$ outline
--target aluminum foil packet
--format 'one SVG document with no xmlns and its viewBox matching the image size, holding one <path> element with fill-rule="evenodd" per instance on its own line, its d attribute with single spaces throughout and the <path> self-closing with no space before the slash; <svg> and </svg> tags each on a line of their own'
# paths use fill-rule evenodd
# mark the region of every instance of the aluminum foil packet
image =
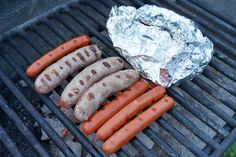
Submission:
<svg viewBox="0 0 236 157">
<path fill-rule="evenodd" d="M 113 43 L 113 45 L 124 58 L 138 71 L 146 78 L 165 87 L 169 87 L 174 84 L 182 80 L 191 79 L 198 74 L 201 73 L 210 61 L 213 54 L 213 44 L 206 36 L 205 38 L 193 21 L 177 14 L 170 10 L 152 5 L 144 5 L 138 9 L 128 6 L 112 7 L 106 26 L 110 37 Z"/>
</svg>

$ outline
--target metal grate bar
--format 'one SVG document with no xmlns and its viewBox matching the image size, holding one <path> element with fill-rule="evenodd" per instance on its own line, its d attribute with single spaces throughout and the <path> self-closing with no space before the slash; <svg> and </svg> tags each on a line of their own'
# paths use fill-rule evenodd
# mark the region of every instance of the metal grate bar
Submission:
<svg viewBox="0 0 236 157">
<path fill-rule="evenodd" d="M 151 139 L 155 141 L 154 142 L 160 146 L 166 153 L 172 157 L 180 157 L 178 153 L 168 144 L 156 133 L 151 130 L 150 128 L 146 128 L 144 131 L 144 133 L 148 134 Z"/>
<path fill-rule="evenodd" d="M 191 97 L 183 91 L 177 88 L 171 88 L 169 89 L 168 90 L 168 94 L 174 97 L 176 101 L 180 104 L 191 113 L 194 115 L 206 124 L 212 129 L 225 137 L 229 135 L 229 132 L 224 128 L 223 128 L 211 118 L 210 118 L 211 116 L 200 108 L 197 106 L 201 105 L 198 103 Z"/>
<path fill-rule="evenodd" d="M 0 78 L 6 85 L 14 95 L 22 104 L 31 114 L 34 118 L 47 134 L 55 143 L 61 150 L 63 153 L 64 154 L 68 156 L 75 157 L 75 155 L 68 146 L 60 137 L 54 130 L 46 121 L 38 112 L 33 106 L 27 99 L 19 90 L 14 84 L 4 73 L 0 68 Z"/>
<path fill-rule="evenodd" d="M 181 143 L 187 148 L 191 151 L 198 156 L 205 157 L 209 156 L 208 155 L 198 147 L 195 145 L 177 130 L 176 128 L 169 124 L 169 122 L 168 122 L 164 119 L 163 118 L 159 118 L 157 121 L 159 125 L 163 127 L 166 130 Z"/>
<path fill-rule="evenodd" d="M 201 130 L 189 120 L 184 116 L 177 110 L 174 107 L 171 111 L 170 109 L 170 114 L 180 122 L 184 125 L 192 132 L 203 141 L 207 144 L 208 144 L 213 147 L 217 149 L 219 148 L 219 144 L 217 143 L 212 139 L 207 134 Z"/>
<path fill-rule="evenodd" d="M 7 103 L 5 99 L 0 95 L 0 106 L 3 111 L 8 115 L 20 131 L 25 137 L 38 153 L 40 156 L 45 157 L 50 157 L 50 156 L 38 141 L 32 133 L 23 122 L 20 118 L 15 112 L 15 111 L 10 108 Z"/>
<path fill-rule="evenodd" d="M 223 28 L 223 30 L 228 32 L 229 34 L 236 35 L 236 31 L 234 27 L 228 23 L 222 20 L 222 18 L 219 18 L 213 15 L 209 12 L 208 12 L 204 9 L 200 7 L 194 3 L 190 1 L 186 1 L 180 0 L 181 2 L 182 3 L 191 8 L 190 10 L 194 9 L 197 13 L 197 15 L 201 14 L 202 16 L 207 18 L 208 19 L 222 28 Z"/>
<path fill-rule="evenodd" d="M 100 156 L 100 155 L 96 149 L 93 146 L 86 138 L 77 127 L 74 126 L 68 118 L 69 117 L 65 116 L 63 112 L 56 106 L 53 103 L 48 97 L 37 93 L 34 89 L 34 85 L 32 81 L 26 76 L 23 70 L 18 66 L 17 65 L 12 57 L 6 52 L 3 56 L 14 69 L 20 76 L 29 86 L 33 91 L 47 106 L 59 119 L 65 126 L 84 147 L 91 153 L 95 156 Z"/>
<path fill-rule="evenodd" d="M 214 49 L 215 51 L 214 56 L 223 61 L 229 65 L 233 68 L 235 68 L 236 70 L 236 61 L 233 59 L 224 54 L 225 53 L 220 52 L 220 51 L 216 46 Z"/>
<path fill-rule="evenodd" d="M 182 84 L 181 87 L 182 88 L 187 92 L 193 97 L 203 104 L 206 107 L 214 113 L 221 118 L 226 122 L 230 124 L 232 127 L 236 127 L 236 123 L 235 119 L 234 119 L 222 110 L 216 106 L 217 102 L 213 99 L 207 96 L 203 92 L 198 86 L 191 82 L 187 82 L 189 83 Z"/>
<path fill-rule="evenodd" d="M 236 98 L 232 95 L 223 89 L 221 88 L 217 85 L 202 75 L 198 75 L 193 81 L 195 83 L 200 87 L 213 96 L 218 100 L 219 100 L 226 105 L 235 112 L 236 112 L 236 105 L 234 103 L 236 102 Z"/>
<path fill-rule="evenodd" d="M 204 75 L 211 80 L 223 88 L 227 91 L 234 95 L 235 97 L 236 95 L 236 83 L 215 70 L 215 69 L 209 66 L 203 71 L 203 73 Z"/>
<path fill-rule="evenodd" d="M 218 23 L 222 23 L 220 24 L 225 25 L 229 28 L 227 29 L 233 29 L 233 31 L 235 26 L 236 28 L 236 23 L 231 23 L 233 22 L 228 16 L 224 16 L 220 14 L 218 10 L 214 10 L 213 8 L 206 5 L 200 1 L 198 0 L 190 0 L 191 2 L 200 8 L 202 8 L 204 12 L 208 12 L 212 14 L 213 18 L 215 16 L 219 21 L 223 21 Z"/>
<path fill-rule="evenodd" d="M 221 61 L 218 59 L 213 57 L 211 63 L 210 61 L 210 65 L 211 65 L 218 71 L 219 71 L 226 76 L 234 81 L 236 81 L 236 73 L 235 69 L 234 69 L 229 66 L 225 64 Z"/>
<path fill-rule="evenodd" d="M 0 126 L 0 139 L 4 145 L 6 147 L 13 157 L 23 157 L 23 156 L 20 152 L 19 150 L 7 134 L 1 125 Z"/>
<path fill-rule="evenodd" d="M 220 144 L 222 145 L 220 149 L 218 149 L 214 152 L 210 155 L 212 156 L 221 156 L 224 152 L 233 142 L 234 140 L 235 142 L 236 136 L 236 129 L 234 129 L 229 136 L 225 138 L 225 140 Z"/>
</svg>

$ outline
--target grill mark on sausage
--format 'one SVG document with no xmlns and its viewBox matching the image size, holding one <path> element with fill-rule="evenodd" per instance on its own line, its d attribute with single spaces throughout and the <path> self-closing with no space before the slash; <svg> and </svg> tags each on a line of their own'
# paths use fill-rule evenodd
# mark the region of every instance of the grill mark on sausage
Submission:
<svg viewBox="0 0 236 157">
<path fill-rule="evenodd" d="M 59 73 L 55 70 L 53 70 L 53 73 L 58 77 L 60 77 Z"/>
<path fill-rule="evenodd" d="M 74 60 L 72 61 L 77 62 L 77 59 L 73 57 L 71 58 Z"/>
<path fill-rule="evenodd" d="M 51 81 L 51 78 L 49 74 L 44 74 L 44 75 L 48 81 Z"/>
<path fill-rule="evenodd" d="M 91 77 L 92 76 L 87 75 L 86 77 L 87 81 L 89 81 Z"/>
<path fill-rule="evenodd" d="M 83 80 L 79 80 L 80 85 L 84 86 L 82 85 L 84 85 L 84 81 Z"/>
<path fill-rule="evenodd" d="M 71 93 L 69 93 L 68 96 L 71 97 L 74 95 Z"/>
<path fill-rule="evenodd" d="M 117 59 L 119 63 L 123 63 L 123 60 L 119 58 Z"/>
<path fill-rule="evenodd" d="M 88 95 L 88 99 L 90 100 L 94 99 L 94 94 L 91 92 L 89 92 Z"/>
<path fill-rule="evenodd" d="M 40 80 L 48 89 L 49 86 L 47 82 L 42 78 Z"/>
<path fill-rule="evenodd" d="M 98 73 L 93 69 L 92 68 L 91 72 L 94 76 L 95 75 Z"/>
<path fill-rule="evenodd" d="M 86 50 L 83 51 L 86 53 L 87 57 L 89 57 L 90 56 L 88 51 Z"/>
<path fill-rule="evenodd" d="M 109 63 L 107 62 L 103 62 L 103 65 L 108 68 L 110 68 L 111 67 Z"/>
<path fill-rule="evenodd" d="M 128 74 L 126 74 L 126 78 L 131 79 L 133 78 L 133 76 Z"/>
<path fill-rule="evenodd" d="M 73 89 L 73 92 L 76 94 L 80 93 L 79 92 L 79 90 L 80 89 L 77 88 Z"/>
<path fill-rule="evenodd" d="M 65 63 L 70 69 L 71 67 L 71 63 L 70 65 L 69 61 L 65 61 Z"/>
<path fill-rule="evenodd" d="M 107 86 L 104 81 L 102 84 L 105 88 Z"/>
<path fill-rule="evenodd" d="M 81 59 L 79 60 L 83 60 L 81 61 L 85 62 L 85 60 L 84 56 L 80 53 L 75 54 Z"/>
<path fill-rule="evenodd" d="M 116 78 L 120 78 L 122 76 L 118 75 L 115 75 Z"/>
<path fill-rule="evenodd" d="M 92 47 L 89 47 L 92 52 L 93 52 L 96 57 L 98 57 L 98 55 L 96 51 L 96 48 Z"/>
</svg>

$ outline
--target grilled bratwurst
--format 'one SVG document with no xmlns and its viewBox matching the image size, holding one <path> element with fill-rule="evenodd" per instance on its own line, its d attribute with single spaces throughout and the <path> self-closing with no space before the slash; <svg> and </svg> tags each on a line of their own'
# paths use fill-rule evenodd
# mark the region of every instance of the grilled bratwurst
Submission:
<svg viewBox="0 0 236 157">
<path fill-rule="evenodd" d="M 102 78 L 107 75 L 115 72 L 122 69 L 124 65 L 124 63 L 121 58 L 117 57 L 108 57 L 110 58 L 103 59 L 98 61 L 87 67 L 76 76 L 67 86 L 63 92 L 61 97 L 60 104 L 61 107 L 65 107 L 67 108 L 73 106 L 71 105 L 75 105 L 81 95 L 93 84 L 98 81 Z"/>
<path fill-rule="evenodd" d="M 111 74 L 107 76 L 98 82 L 92 85 L 79 99 L 76 105 L 74 110 L 74 114 L 78 121 L 83 122 L 87 120 L 99 107 L 100 104 L 104 102 L 106 98 L 115 93 L 122 90 L 126 89 L 139 79 L 139 74 L 137 71 L 133 70 L 122 70 L 124 71 L 119 71 L 113 74 Z"/>
<path fill-rule="evenodd" d="M 82 48 L 78 49 L 75 51 L 64 57 L 44 70 L 37 78 L 35 82 L 35 86 L 36 90 L 40 93 L 47 93 L 54 89 L 56 87 L 70 75 L 76 71 L 94 62 L 100 58 L 102 53 L 100 49 L 99 49 L 97 45 L 90 45 Z"/>
</svg>

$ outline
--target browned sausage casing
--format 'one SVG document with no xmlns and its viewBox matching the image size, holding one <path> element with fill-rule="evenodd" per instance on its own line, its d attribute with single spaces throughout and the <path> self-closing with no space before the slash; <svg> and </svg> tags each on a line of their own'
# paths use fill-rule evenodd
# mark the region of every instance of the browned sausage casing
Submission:
<svg viewBox="0 0 236 157">
<path fill-rule="evenodd" d="M 100 58 L 102 53 L 100 49 L 99 49 L 97 45 L 91 45 L 78 49 L 75 51 L 64 57 L 44 70 L 37 78 L 35 82 L 35 88 L 38 92 L 43 94 L 46 93 L 50 92 L 52 90 L 56 87 L 70 75 L 74 72 L 94 62 Z"/>
<path fill-rule="evenodd" d="M 139 79 L 139 74 L 137 71 L 133 70 L 123 70 L 107 76 L 101 80 L 90 87 L 79 99 L 75 107 L 74 112 L 75 117 L 81 122 L 85 121 L 98 109 L 100 104 L 103 103 L 106 98 L 111 95 L 119 91 L 126 89 Z"/>
<path fill-rule="evenodd" d="M 120 57 L 108 57 L 110 58 L 103 59 L 96 62 L 88 66 L 75 77 L 72 80 L 67 86 L 61 95 L 60 106 L 63 107 L 67 108 L 73 106 L 71 105 L 75 105 L 81 95 L 93 84 L 98 81 L 105 76 L 115 72 L 122 69 L 124 65 L 124 63 Z"/>
</svg>

